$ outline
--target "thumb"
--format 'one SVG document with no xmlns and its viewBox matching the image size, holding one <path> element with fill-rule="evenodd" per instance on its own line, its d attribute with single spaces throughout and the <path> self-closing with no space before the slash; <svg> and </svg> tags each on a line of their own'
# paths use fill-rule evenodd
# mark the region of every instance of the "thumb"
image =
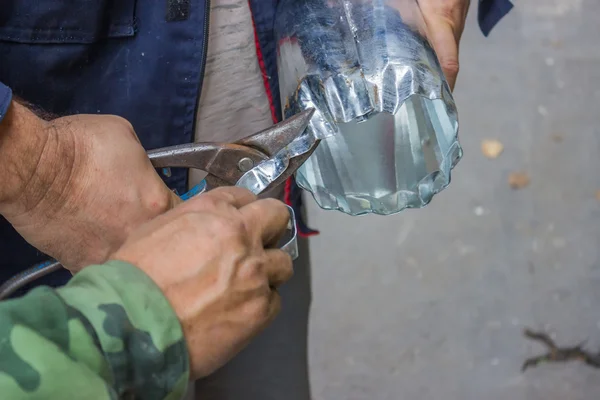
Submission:
<svg viewBox="0 0 600 400">
<path fill-rule="evenodd" d="M 459 57 L 458 44 L 452 27 L 448 22 L 441 18 L 428 25 L 428 38 L 437 55 L 439 61 L 444 74 L 452 91 L 454 88 L 459 70 Z"/>
<path fill-rule="evenodd" d="M 174 208 L 183 203 L 183 200 L 174 192 L 170 190 L 169 189 L 170 195 L 170 201 L 169 210 Z"/>
</svg>

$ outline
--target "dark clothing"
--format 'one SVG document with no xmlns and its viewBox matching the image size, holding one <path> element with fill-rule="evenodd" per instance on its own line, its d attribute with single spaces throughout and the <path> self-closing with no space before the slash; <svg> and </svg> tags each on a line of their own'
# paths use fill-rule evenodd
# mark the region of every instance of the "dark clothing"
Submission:
<svg viewBox="0 0 600 400">
<path fill-rule="evenodd" d="M 144 146 L 149 149 L 192 141 L 195 118 L 202 78 L 200 72 L 204 49 L 203 27 L 207 16 L 203 1 L 191 1 L 190 6 L 194 8 L 185 21 L 168 22 L 165 17 L 165 2 L 152 0 L 4 0 L 0 12 L 0 80 L 12 88 L 14 93 L 49 112 L 61 115 L 84 113 L 116 114 L 126 118 L 133 124 Z M 7 222 L 0 221 L 0 281 L 4 281 L 21 270 L 48 258 L 21 239 Z M 183 192 L 186 184 L 186 170 L 174 171 L 167 184 Z M 71 276 L 66 270 L 36 283 L 63 284 Z"/>
</svg>

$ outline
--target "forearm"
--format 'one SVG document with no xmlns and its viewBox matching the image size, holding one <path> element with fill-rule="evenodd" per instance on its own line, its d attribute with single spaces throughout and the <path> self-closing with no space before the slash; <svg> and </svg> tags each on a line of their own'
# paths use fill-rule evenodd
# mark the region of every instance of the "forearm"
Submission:
<svg viewBox="0 0 600 400">
<path fill-rule="evenodd" d="M 0 304 L 0 343 L 6 343 L 0 346 L 0 391 L 8 398 L 51 398 L 50 393 L 59 398 L 121 398 L 128 393 L 137 398 L 153 398 L 176 399 L 181 397 L 185 391 L 189 374 L 189 363 L 185 342 L 180 324 L 168 302 L 150 278 L 133 266 L 119 262 L 112 262 L 104 265 L 89 267 L 76 275 L 68 285 L 56 291 L 46 288 L 36 289 L 25 297 Z"/>
<path fill-rule="evenodd" d="M 40 158 L 45 141 L 41 134 L 41 130 L 35 120 L 35 116 L 22 106 L 13 101 L 9 105 L 6 113 L 0 124 L 0 162 L 3 166 L 0 170 L 0 211 L 2 210 L 2 206 L 15 201 L 27 181 L 31 180 L 35 166 Z"/>
<path fill-rule="evenodd" d="M 0 213 L 8 218 L 33 210 L 40 201 L 44 198 L 48 200 L 48 196 L 53 196 L 59 199 L 71 173 L 74 163 L 74 153 L 71 149 L 73 139 L 68 134 L 58 135 L 56 131 L 52 129 L 52 124 L 39 118 L 27 108 L 13 99 L 4 117 L 0 122 L 0 162 L 2 166 L 0 170 Z"/>
</svg>

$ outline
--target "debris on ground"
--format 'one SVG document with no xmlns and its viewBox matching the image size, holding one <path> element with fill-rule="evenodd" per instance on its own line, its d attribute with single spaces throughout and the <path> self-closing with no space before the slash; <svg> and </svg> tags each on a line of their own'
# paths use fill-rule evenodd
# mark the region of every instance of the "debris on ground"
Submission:
<svg viewBox="0 0 600 400">
<path fill-rule="evenodd" d="M 539 356 L 530 358 L 525 361 L 522 366 L 522 372 L 531 367 L 535 367 L 542 363 L 551 362 L 558 362 L 562 363 L 572 361 L 578 361 L 583 362 L 591 367 L 600 369 L 600 352 L 594 354 L 586 351 L 582 348 L 583 344 L 572 347 L 559 348 L 548 334 L 541 332 L 537 332 L 527 329 L 524 332 L 524 336 L 529 339 L 540 342 L 547 347 L 548 351 L 547 353 Z"/>
<path fill-rule="evenodd" d="M 596 198 L 599 202 L 600 200 L 600 190 L 597 190 L 596 193 Z"/>
<path fill-rule="evenodd" d="M 530 183 L 530 178 L 528 174 L 524 172 L 513 172 L 509 175 L 508 179 L 508 183 L 511 188 L 516 190 L 517 189 L 521 189 L 527 187 Z"/>
<path fill-rule="evenodd" d="M 486 139 L 482 141 L 481 148 L 483 155 L 489 159 L 495 159 L 503 152 L 504 148 L 503 144 L 499 141 L 494 139 Z"/>
<path fill-rule="evenodd" d="M 564 138 L 561 134 L 557 133 L 551 135 L 551 139 L 556 143 L 561 143 L 564 139 Z"/>
</svg>

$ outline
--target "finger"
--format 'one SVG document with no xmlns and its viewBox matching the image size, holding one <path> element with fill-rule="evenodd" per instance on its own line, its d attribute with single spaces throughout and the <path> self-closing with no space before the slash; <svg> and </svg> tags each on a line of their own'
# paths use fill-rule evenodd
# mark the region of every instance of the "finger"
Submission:
<svg viewBox="0 0 600 400">
<path fill-rule="evenodd" d="M 185 212 L 195 212 L 208 211 L 230 216 L 232 211 L 256 201 L 256 196 L 248 190 L 237 187 L 221 187 L 196 196 L 187 201 L 181 208 Z"/>
<path fill-rule="evenodd" d="M 183 203 L 183 200 L 174 192 L 170 190 L 169 189 L 170 195 L 170 204 L 169 209 L 172 209 Z"/>
<path fill-rule="evenodd" d="M 458 43 L 452 26 L 441 17 L 436 20 L 428 23 L 428 38 L 436 53 L 444 74 L 449 85 L 453 91 L 455 84 L 459 70 L 459 62 Z"/>
<path fill-rule="evenodd" d="M 161 195 L 165 195 L 166 204 L 164 204 L 165 208 L 163 210 L 161 206 L 161 211 L 164 212 L 168 211 L 174 208 L 183 202 L 179 196 L 172 190 L 168 187 L 156 172 L 154 168 L 150 164 L 147 167 L 147 174 L 150 175 L 151 173 L 156 183 L 153 186 L 156 190 L 160 190 Z"/>
<path fill-rule="evenodd" d="M 241 214 L 248 229 L 253 237 L 258 237 L 261 239 L 263 246 L 267 246 L 284 234 L 287 228 L 290 218 L 290 214 L 286 205 L 278 200 L 270 198 L 261 200 L 248 204 L 240 209 Z"/>
<path fill-rule="evenodd" d="M 266 321 L 265 322 L 265 326 L 271 323 L 280 312 L 281 310 L 281 297 L 279 293 L 275 290 L 273 290 L 270 296 L 269 307 Z"/>
<path fill-rule="evenodd" d="M 114 123 L 120 125 L 119 128 L 123 130 L 129 134 L 131 138 L 135 140 L 137 143 L 141 144 L 139 137 L 138 137 L 132 124 L 126 119 L 122 117 L 115 115 L 104 115 L 99 117 L 107 119 L 112 119 Z"/>
<path fill-rule="evenodd" d="M 202 196 L 219 201 L 222 201 L 235 207 L 236 208 L 241 208 L 257 200 L 257 197 L 253 193 L 246 189 L 238 187 L 233 186 L 229 187 L 225 187 L 217 188 L 206 193 L 202 195 Z"/>
<path fill-rule="evenodd" d="M 271 287 L 276 288 L 280 286 L 293 277 L 293 263 L 290 255 L 279 249 L 268 249 L 265 254 L 266 260 L 264 269 Z"/>
<path fill-rule="evenodd" d="M 432 24 L 428 24 L 428 37 L 437 55 L 448 84 L 453 91 L 459 69 L 458 58 L 458 42 L 451 25 L 442 19 L 440 19 Z"/>
</svg>

